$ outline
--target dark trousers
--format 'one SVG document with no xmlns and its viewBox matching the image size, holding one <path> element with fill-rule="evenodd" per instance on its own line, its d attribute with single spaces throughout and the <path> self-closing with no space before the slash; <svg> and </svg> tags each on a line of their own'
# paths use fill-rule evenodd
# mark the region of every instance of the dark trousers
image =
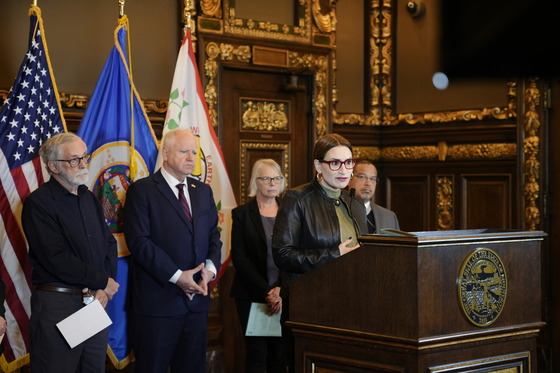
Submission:
<svg viewBox="0 0 560 373">
<path fill-rule="evenodd" d="M 286 373 L 286 359 L 284 347 L 284 339 L 281 337 L 245 337 L 245 373 Z M 243 333 L 246 331 L 251 304 L 251 302 L 247 300 L 236 299 L 236 304 L 237 310 L 241 324 Z"/>
<path fill-rule="evenodd" d="M 31 314 L 29 326 L 30 346 L 30 360 L 33 373 L 104 373 L 108 340 L 108 327 L 79 345 L 71 349 L 58 329 L 56 324 L 73 313 L 84 307 L 81 295 L 35 290 L 31 298 Z"/>
<path fill-rule="evenodd" d="M 132 315 L 133 331 L 133 346 L 135 357 L 135 373 L 187 373 L 206 373 L 206 353 L 208 312 L 188 312 L 187 314 L 173 317 L 154 317 L 138 315 Z"/>
<path fill-rule="evenodd" d="M 288 296 L 283 297 L 283 310 L 281 318 L 282 330 L 282 337 L 286 353 L 286 357 L 288 368 L 288 373 L 295 373 L 295 340 L 291 328 L 285 325 L 285 322 L 289 320 L 289 307 Z"/>
</svg>

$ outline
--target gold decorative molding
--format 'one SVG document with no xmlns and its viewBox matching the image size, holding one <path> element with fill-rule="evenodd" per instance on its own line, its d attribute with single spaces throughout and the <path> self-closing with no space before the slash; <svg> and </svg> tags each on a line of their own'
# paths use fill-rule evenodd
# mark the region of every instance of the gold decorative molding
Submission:
<svg viewBox="0 0 560 373">
<path fill-rule="evenodd" d="M 164 114 L 167 112 L 169 102 L 167 101 L 169 100 L 142 100 L 146 113 L 149 114 L 153 113 Z"/>
<path fill-rule="evenodd" d="M 378 161 L 381 157 L 381 150 L 377 147 L 357 146 L 353 146 L 353 155 L 355 158 L 364 159 L 368 159 L 374 161 Z"/>
<path fill-rule="evenodd" d="M 381 159 L 388 161 L 400 161 L 423 160 L 438 160 L 438 150 L 437 146 L 404 146 L 402 147 L 389 147 L 381 149 Z"/>
<path fill-rule="evenodd" d="M 516 144 L 506 143 L 494 143 L 492 144 L 471 144 L 449 145 L 445 147 L 445 156 L 442 158 L 442 144 L 431 146 L 416 146 L 388 147 L 381 150 L 381 158 L 386 161 L 395 161 L 426 160 L 430 161 L 467 160 L 485 160 L 516 159 Z"/>
<path fill-rule="evenodd" d="M 338 95 L 336 87 L 336 73 L 334 77 L 335 83 L 333 90 L 333 123 L 340 125 L 394 125 L 402 123 L 414 125 L 418 124 L 435 123 L 465 122 L 487 120 L 507 120 L 517 118 L 517 82 L 513 80 L 507 83 L 506 104 L 502 107 L 474 108 L 466 110 L 419 113 L 394 113 L 394 94 L 393 81 L 395 61 L 394 44 L 393 10 L 397 3 L 393 0 L 370 0 L 370 17 L 369 50 L 370 72 L 368 77 L 371 100 L 369 104 L 369 112 L 364 114 L 356 113 L 338 114 L 335 109 Z M 336 70 L 336 61 L 334 60 L 332 69 Z"/>
<path fill-rule="evenodd" d="M 311 0 L 312 4 L 311 6 L 313 18 L 317 27 L 321 33 L 330 33 L 335 31 L 337 22 L 336 17 L 335 6 L 336 0 L 330 0 L 328 5 L 328 9 L 323 10 L 321 6 L 321 0 Z"/>
<path fill-rule="evenodd" d="M 205 96 L 210 117 L 214 127 L 218 126 L 219 121 L 217 109 L 219 97 L 219 92 L 217 83 L 219 66 L 218 59 L 223 62 L 228 62 L 233 61 L 235 57 L 239 62 L 246 63 L 250 61 L 251 57 L 251 48 L 248 46 L 234 46 L 230 44 L 220 43 L 219 45 L 215 42 L 209 42 L 205 48 L 207 58 L 204 64 L 205 75 L 207 79 L 206 85 L 204 88 Z"/>
<path fill-rule="evenodd" d="M 528 230 L 536 230 L 540 223 L 540 211 L 537 203 L 539 196 L 540 188 L 539 184 L 540 174 L 540 165 L 539 156 L 540 146 L 539 131 L 541 122 L 539 113 L 537 109 L 540 104 L 541 93 L 537 85 L 537 78 L 533 78 L 528 80 L 528 85 L 525 91 L 524 97 L 526 110 L 524 114 L 524 146 L 523 151 L 525 156 L 524 165 L 524 172 L 525 220 L 525 225 Z"/>
<path fill-rule="evenodd" d="M 64 93 L 59 93 L 60 102 L 62 107 L 82 109 L 86 108 L 89 101 L 89 96 L 81 95 L 76 95 Z"/>
<path fill-rule="evenodd" d="M 244 19 L 236 17 L 235 0 L 224 0 L 224 32 L 243 37 L 255 37 L 307 43 L 311 42 L 311 17 L 310 2 L 307 0 L 300 0 L 296 2 L 296 8 L 294 16 L 297 20 L 295 25 L 285 24 L 280 24 L 263 20 Z"/>
<path fill-rule="evenodd" d="M 436 123 L 462 122 L 487 120 L 492 119 L 501 119 L 506 120 L 516 117 L 516 89 L 517 83 L 513 81 L 508 82 L 508 103 L 506 107 L 497 107 L 440 112 L 424 113 L 412 113 L 398 114 L 396 122 L 401 123 L 413 124 Z"/>
<path fill-rule="evenodd" d="M 360 113 L 349 113 L 339 114 L 336 110 L 336 105 L 338 101 L 338 90 L 336 86 L 336 72 L 333 78 L 333 123 L 340 125 L 381 125 L 381 107 L 379 106 L 380 92 L 380 88 L 379 79 L 381 75 L 379 71 L 381 64 L 380 50 L 379 46 L 381 43 L 381 9 L 379 0 L 370 0 L 369 35 L 365 36 L 368 41 L 369 66 L 367 79 L 370 93 L 369 112 L 364 114 Z M 333 71 L 337 71 L 336 62 L 336 50 L 333 54 Z"/>
<path fill-rule="evenodd" d="M 248 46 L 239 46 L 235 47 L 230 44 L 220 43 L 220 45 L 214 42 L 210 42 L 205 47 L 207 58 L 204 64 L 205 75 L 207 79 L 207 83 L 204 89 L 209 115 L 215 129 L 218 125 L 218 114 L 217 110 L 219 93 L 217 82 L 219 65 L 217 60 L 229 62 L 235 59 L 239 62 L 246 63 L 250 62 L 251 56 L 251 48 Z"/>
<path fill-rule="evenodd" d="M 242 130 L 265 131 L 288 131 L 288 122 L 290 105 L 289 101 L 278 101 L 274 102 L 263 100 L 241 98 L 241 122 Z"/>
<path fill-rule="evenodd" d="M 449 230 L 453 229 L 454 225 L 453 202 L 453 181 L 452 176 L 447 176 L 437 175 L 436 178 L 437 187 L 436 196 L 436 206 L 437 212 L 436 214 L 437 230 Z"/>
<path fill-rule="evenodd" d="M 447 155 L 446 159 L 453 160 L 487 160 L 510 159 L 516 159 L 516 152 L 517 148 L 516 144 L 510 143 L 494 143 L 492 144 L 475 144 L 457 145 L 449 146 L 447 150 Z"/>
<path fill-rule="evenodd" d="M 199 0 L 200 4 L 200 8 L 204 16 L 219 18 L 222 16 L 221 5 L 221 1 L 219 0 Z"/>
<path fill-rule="evenodd" d="M 323 55 L 305 54 L 302 55 L 297 52 L 288 50 L 288 65 L 287 69 L 300 72 L 309 72 L 314 73 L 313 104 L 315 127 L 315 136 L 320 137 L 327 133 L 328 125 L 327 111 L 329 74 L 327 57 Z M 219 64 L 226 62 L 250 64 L 252 56 L 251 51 L 251 47 L 247 45 L 236 45 L 224 43 L 219 44 L 212 41 L 207 44 L 205 48 L 207 58 L 204 64 L 205 74 L 207 82 L 204 89 L 210 117 L 215 127 L 219 124 L 218 110 L 217 112 L 219 93 L 217 82 L 218 78 Z"/>
<path fill-rule="evenodd" d="M 329 127 L 327 115 L 328 101 L 328 93 L 329 78 L 328 61 L 325 56 L 318 56 L 310 54 L 305 54 L 301 55 L 296 52 L 290 52 L 289 55 L 290 66 L 295 69 L 300 70 L 304 69 L 315 73 L 313 94 L 314 92 L 313 103 L 313 107 L 316 127 L 315 128 L 315 134 L 318 138 L 326 135 Z"/>
<path fill-rule="evenodd" d="M 84 95 L 77 95 L 60 92 L 59 95 L 62 108 L 71 108 L 84 110 L 86 109 L 90 99 L 90 96 Z M 147 114 L 165 114 L 167 110 L 168 106 L 168 100 L 142 100 L 142 103 Z M 5 90 L 0 90 L 0 104 L 6 100 L 9 91 Z"/>
</svg>

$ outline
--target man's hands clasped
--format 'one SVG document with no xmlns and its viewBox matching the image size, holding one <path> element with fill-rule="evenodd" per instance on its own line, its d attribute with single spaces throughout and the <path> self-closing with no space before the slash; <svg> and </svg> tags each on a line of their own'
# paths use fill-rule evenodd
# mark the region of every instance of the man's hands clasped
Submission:
<svg viewBox="0 0 560 373">
<path fill-rule="evenodd" d="M 212 279 L 214 275 L 212 271 L 205 269 L 205 263 L 202 263 L 196 267 L 192 269 L 183 271 L 176 283 L 184 292 L 189 299 L 192 300 L 196 294 L 200 294 L 204 296 L 208 295 L 208 284 Z M 199 272 L 201 272 L 201 278 L 197 284 L 194 279 L 194 275 Z"/>
</svg>

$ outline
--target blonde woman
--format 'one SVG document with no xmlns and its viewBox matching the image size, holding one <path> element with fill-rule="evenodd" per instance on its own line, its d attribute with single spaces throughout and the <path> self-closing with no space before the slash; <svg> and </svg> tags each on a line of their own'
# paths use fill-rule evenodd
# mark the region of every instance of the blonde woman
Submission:
<svg viewBox="0 0 560 373">
<path fill-rule="evenodd" d="M 282 299 L 280 295 L 280 279 L 278 269 L 274 263 L 272 255 L 272 233 L 280 202 L 279 197 L 284 190 L 286 185 L 281 168 L 276 161 L 269 159 L 258 159 L 253 166 L 249 189 L 250 201 L 232 210 L 231 258 L 236 271 L 235 277 L 232 285 L 231 295 L 236 301 L 237 310 L 244 335 L 246 331 L 250 308 L 252 302 L 267 304 L 269 315 L 278 314 L 282 309 Z M 245 372 L 263 373 L 286 372 L 285 355 L 283 347 L 283 339 L 279 337 L 267 337 L 245 336 Z"/>
</svg>

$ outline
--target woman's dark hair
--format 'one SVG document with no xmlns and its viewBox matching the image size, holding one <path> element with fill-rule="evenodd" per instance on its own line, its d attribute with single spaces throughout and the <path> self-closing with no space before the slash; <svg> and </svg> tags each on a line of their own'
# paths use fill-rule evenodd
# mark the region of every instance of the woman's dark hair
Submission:
<svg viewBox="0 0 560 373">
<path fill-rule="evenodd" d="M 340 135 L 338 134 L 328 134 L 318 139 L 314 146 L 313 153 L 313 159 L 323 160 L 326 153 L 331 149 L 338 146 L 344 146 L 348 148 L 353 153 L 352 147 L 349 141 Z"/>
</svg>

